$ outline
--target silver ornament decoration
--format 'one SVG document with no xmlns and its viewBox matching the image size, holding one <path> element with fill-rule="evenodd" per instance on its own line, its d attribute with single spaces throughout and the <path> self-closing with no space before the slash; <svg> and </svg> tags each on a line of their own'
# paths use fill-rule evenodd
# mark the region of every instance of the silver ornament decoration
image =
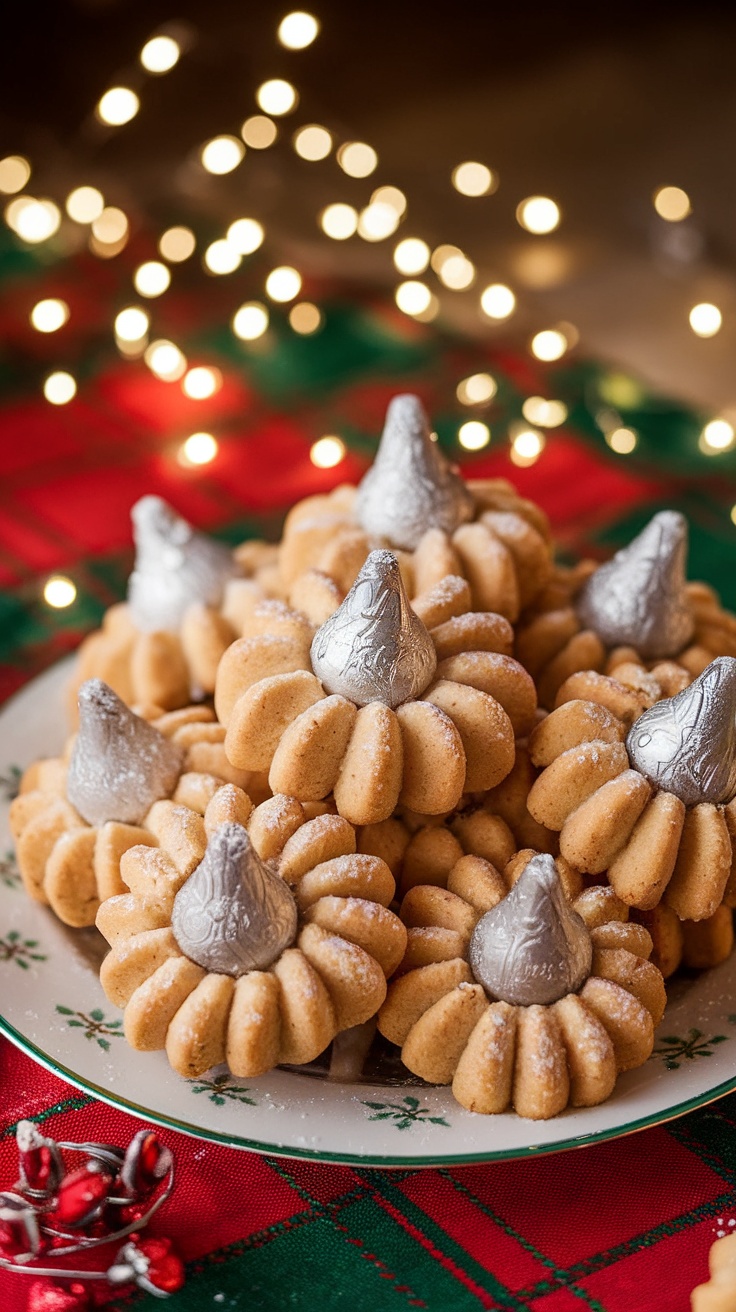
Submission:
<svg viewBox="0 0 736 1312">
<path fill-rule="evenodd" d="M 111 820 L 138 825 L 156 801 L 172 795 L 182 768 L 184 752 L 157 729 L 130 710 L 108 685 L 98 678 L 83 682 L 78 694 L 79 724 L 66 778 L 67 799 L 90 825 L 100 826 Z"/>
<path fill-rule="evenodd" d="M 427 529 L 438 528 L 450 534 L 462 523 L 472 518 L 474 511 L 473 499 L 462 478 L 444 458 L 436 442 L 432 440 L 428 420 L 419 399 L 411 393 L 394 397 L 388 407 L 384 430 L 374 462 L 359 485 L 356 502 L 356 513 L 358 520 L 367 533 L 386 539 L 394 547 L 413 550 Z"/>
<path fill-rule="evenodd" d="M 216 606 L 220 603 L 226 581 L 238 573 L 232 554 L 227 548 L 195 530 L 161 498 L 150 495 L 142 498 L 133 506 L 131 513 L 136 550 L 135 566 L 128 583 L 128 600 L 132 619 L 137 628 L 144 632 L 177 631 L 188 607 L 195 602 Z"/>
<path fill-rule="evenodd" d="M 172 912 L 172 929 L 180 947 L 187 956 L 208 971 L 239 977 L 252 970 L 265 970 L 294 942 L 297 929 L 297 907 L 289 887 L 281 877 L 271 872 L 254 850 L 246 830 L 238 823 L 228 822 L 218 828 L 210 839 L 203 860 L 177 893 Z"/>
<path fill-rule="evenodd" d="M 434 645 L 427 629 L 409 605 L 396 557 L 388 550 L 376 550 L 370 554 L 343 603 L 316 632 L 311 648 L 313 670 L 328 693 L 339 694 L 360 706 L 373 702 L 381 702 L 392 708 L 421 695 L 433 678 L 437 663 Z"/>
<path fill-rule="evenodd" d="M 688 807 L 703 803 L 724 804 L 736 795 L 736 659 L 724 656 L 714 660 L 692 684 L 673 697 L 656 703 L 636 720 L 625 740 L 631 765 L 658 788 L 674 794 Z"/>
<path fill-rule="evenodd" d="M 676 511 L 663 511 L 656 514 L 640 534 L 589 577 L 575 601 L 577 614 L 584 627 L 591 629 L 610 647 L 632 644 L 644 658 L 653 660 L 674 656 L 684 648 L 693 635 L 694 623 L 686 592 L 686 566 L 688 535 L 687 520 Z"/>
<path fill-rule="evenodd" d="M 520 1006 L 549 1005 L 581 987 L 590 974 L 592 963 L 592 942 L 586 925 L 567 900 L 552 856 L 545 853 L 534 856 L 505 898 L 481 918 L 472 933 L 469 949 L 469 962 L 476 979 L 493 999 Z"/>
</svg>

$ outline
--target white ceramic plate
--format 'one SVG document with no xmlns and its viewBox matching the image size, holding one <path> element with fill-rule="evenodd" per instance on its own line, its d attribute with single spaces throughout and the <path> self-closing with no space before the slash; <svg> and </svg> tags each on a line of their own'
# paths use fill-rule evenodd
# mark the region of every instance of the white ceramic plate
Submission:
<svg viewBox="0 0 736 1312">
<path fill-rule="evenodd" d="M 488 1117 L 468 1113 L 456 1104 L 448 1089 L 419 1085 L 349 1084 L 283 1070 L 246 1082 L 217 1071 L 190 1083 L 173 1074 L 163 1053 L 137 1054 L 124 1042 L 121 1014 L 105 999 L 95 969 L 106 946 L 96 930 L 72 931 L 60 924 L 49 910 L 27 899 L 16 872 L 7 822 L 9 796 L 0 803 L 0 1031 L 40 1063 L 100 1099 L 156 1123 L 231 1146 L 288 1156 L 387 1167 L 455 1164 L 520 1157 L 575 1147 L 615 1137 L 670 1119 L 736 1088 L 736 954 L 717 970 L 677 981 L 649 1063 L 619 1079 L 612 1098 L 597 1108 L 567 1112 L 547 1122 L 532 1122 L 510 1114 Z M 61 695 L 71 666 L 68 660 L 34 681 L 0 712 L 0 788 L 10 795 L 15 768 L 59 751 L 66 735 Z"/>
</svg>

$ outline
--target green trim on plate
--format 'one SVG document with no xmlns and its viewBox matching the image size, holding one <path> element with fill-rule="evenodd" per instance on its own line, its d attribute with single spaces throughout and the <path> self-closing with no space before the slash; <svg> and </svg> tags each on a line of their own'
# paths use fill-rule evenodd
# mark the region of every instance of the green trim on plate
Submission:
<svg viewBox="0 0 736 1312">
<path fill-rule="evenodd" d="M 111 1106 L 166 1128 L 172 1129 L 196 1138 L 243 1150 L 264 1153 L 281 1157 L 387 1169 L 417 1168 L 487 1163 L 496 1161 L 517 1160 L 585 1147 L 621 1137 L 674 1120 L 689 1112 L 705 1106 L 736 1089 L 736 1076 L 713 1089 L 664 1111 L 628 1124 L 546 1145 L 532 1146 L 521 1149 L 474 1153 L 415 1157 L 408 1156 L 385 1158 L 372 1155 L 335 1154 L 319 1150 L 288 1148 L 282 1145 L 221 1134 L 157 1113 L 119 1096 L 115 1096 L 60 1064 L 24 1037 L 0 1015 L 0 1031 L 17 1047 L 54 1074 Z"/>
</svg>

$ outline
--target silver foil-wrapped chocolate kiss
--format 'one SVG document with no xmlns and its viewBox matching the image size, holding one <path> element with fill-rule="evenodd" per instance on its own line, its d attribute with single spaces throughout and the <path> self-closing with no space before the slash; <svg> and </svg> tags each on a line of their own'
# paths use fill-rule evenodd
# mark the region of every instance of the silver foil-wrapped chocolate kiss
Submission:
<svg viewBox="0 0 736 1312">
<path fill-rule="evenodd" d="M 96 677 L 82 684 L 78 694 L 79 726 L 66 777 L 67 798 L 90 825 L 102 825 L 111 820 L 138 825 L 155 802 L 172 795 L 183 764 L 183 751 L 156 728 L 131 711 L 110 687 Z"/>
<path fill-rule="evenodd" d="M 133 506 L 131 513 L 136 550 L 135 566 L 128 583 L 128 599 L 132 621 L 142 632 L 175 631 L 180 627 L 185 611 L 194 602 L 212 606 L 219 606 L 226 581 L 238 573 L 232 554 L 226 547 L 197 531 L 160 497 L 150 495 L 142 498 Z"/>
<path fill-rule="evenodd" d="M 668 510 L 657 513 L 640 534 L 589 577 L 576 599 L 576 610 L 582 624 L 596 632 L 607 646 L 633 645 L 643 658 L 653 660 L 673 656 L 682 650 L 693 636 L 694 622 L 686 591 L 687 521 L 680 513 Z"/>
<path fill-rule="evenodd" d="M 736 795 L 736 658 L 722 656 L 711 662 L 694 682 L 675 696 L 658 702 L 640 716 L 628 734 L 626 744 L 631 764 L 657 787 L 675 795 L 688 807 L 703 803 L 724 804 Z"/>
<path fill-rule="evenodd" d="M 258 856 L 245 829 L 239 824 L 228 822 L 219 827 L 210 839 L 203 860 L 177 893 L 172 912 L 172 929 L 180 947 L 187 956 L 208 971 L 238 977 L 252 970 L 265 970 L 294 942 L 297 928 L 297 909 L 293 895 L 283 879 L 270 871 Z"/>
<path fill-rule="evenodd" d="M 425 626 L 411 608 L 402 581 L 398 561 L 393 553 L 378 549 L 370 554 L 345 600 L 318 630 L 311 645 L 312 667 L 328 693 L 341 695 L 361 706 L 378 701 L 394 708 L 411 698 L 421 695 L 433 678 L 437 664 L 434 644 Z"/>
<path fill-rule="evenodd" d="M 553 857 L 548 854 L 538 854 L 532 858 L 506 897 L 480 919 L 472 934 L 469 949 L 469 960 L 474 976 L 491 998 L 520 1006 L 549 1005 L 581 987 L 592 970 L 592 942 L 586 925 L 565 897 Z"/>
<path fill-rule="evenodd" d="M 426 530 L 437 527 L 449 534 L 473 516 L 473 499 L 461 476 L 446 461 L 431 434 L 427 417 L 417 396 L 406 394 L 394 397 L 388 407 L 384 430 L 374 462 L 359 485 L 356 502 L 357 519 L 368 534 L 386 539 L 391 546 L 413 551 Z"/>
</svg>

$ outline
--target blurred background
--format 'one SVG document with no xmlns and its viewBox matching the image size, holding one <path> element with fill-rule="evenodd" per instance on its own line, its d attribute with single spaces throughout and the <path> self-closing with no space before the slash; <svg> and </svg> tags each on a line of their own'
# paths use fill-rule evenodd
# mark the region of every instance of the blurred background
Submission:
<svg viewBox="0 0 736 1312">
<path fill-rule="evenodd" d="M 511 285 L 519 304 L 503 335 L 515 341 L 559 318 L 573 320 L 587 350 L 631 366 L 658 385 L 710 408 L 736 405 L 731 363 L 736 335 L 736 178 L 731 162 L 736 123 L 736 13 L 720 3 L 621 3 L 614 9 L 546 4 L 462 7 L 437 19 L 417 0 L 349 5 L 327 0 L 318 7 L 319 32 L 305 48 L 291 49 L 278 39 L 279 7 L 224 0 L 61 0 L 52 6 L 12 6 L 6 15 L 3 139 L 34 162 L 33 187 L 60 198 L 82 179 L 127 213 L 134 235 L 188 216 L 203 241 L 223 232 L 245 207 L 265 224 L 271 249 L 313 274 L 352 278 L 391 290 L 397 281 L 392 250 L 404 234 L 460 248 L 476 271 L 451 266 L 449 279 L 427 279 L 450 323 L 479 334 L 493 332 L 493 322 L 479 314 L 479 292 L 494 279 Z M 362 211 L 379 185 L 400 185 L 409 203 L 398 229 L 382 240 L 325 241 L 318 215 L 336 201 Z M 242 125 L 258 111 L 257 88 L 273 77 L 289 80 L 298 99 L 286 113 L 271 112 L 274 127 L 251 125 L 253 147 L 246 160 L 217 178 L 201 166 L 202 143 L 225 134 L 240 139 Z M 93 111 L 104 91 L 120 83 L 136 91 L 141 108 L 123 128 L 101 124 Z M 166 74 L 145 71 L 139 53 L 156 31 L 178 38 L 181 58 Z M 696 337 L 687 318 L 697 303 L 715 303 L 725 320 L 713 340 Z M 519 222 L 518 203 L 540 193 L 560 206 L 559 224 L 540 209 L 534 237 Z M 369 174 L 370 157 L 341 170 L 335 148 L 353 139 L 371 145 L 379 158 Z M 488 184 L 468 176 L 469 197 L 451 186 L 452 171 L 463 161 L 478 161 L 493 171 Z M 320 124 L 332 134 L 332 148 L 318 161 L 323 142 L 303 140 L 301 155 L 293 134 L 308 124 Z M 665 186 L 683 189 L 683 196 L 654 197 Z M 308 40 L 296 25 L 291 41 Z"/>
<path fill-rule="evenodd" d="M 60 0 L 49 6 L 14 5 L 7 14 L 0 126 L 0 439 L 5 474 L 0 495 L 0 605 L 21 624 L 40 661 L 61 627 L 69 646 L 123 588 L 130 562 L 129 507 L 139 494 L 156 490 L 196 523 L 228 535 L 276 534 L 285 507 L 298 496 L 360 477 L 375 449 L 387 400 L 397 390 L 420 391 L 448 455 L 476 474 L 508 476 L 547 508 L 564 549 L 602 554 L 624 541 L 662 504 L 680 506 L 692 521 L 691 573 L 711 579 L 731 598 L 735 505 L 736 182 L 730 160 L 736 127 L 736 11 L 711 3 L 598 6 L 459 6 L 436 17 L 414 0 L 347 5 L 326 0 L 303 11 L 214 0 Z M 66 605 L 54 607 L 44 591 L 55 570 L 68 584 Z"/>
</svg>

